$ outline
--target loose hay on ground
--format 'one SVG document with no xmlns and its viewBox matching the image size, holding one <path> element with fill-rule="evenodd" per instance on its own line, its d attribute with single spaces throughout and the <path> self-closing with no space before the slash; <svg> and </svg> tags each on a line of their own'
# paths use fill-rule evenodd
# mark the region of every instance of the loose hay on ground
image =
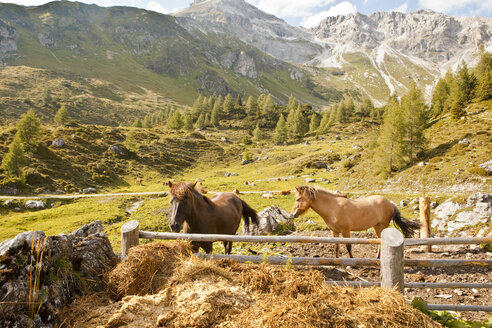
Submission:
<svg viewBox="0 0 492 328">
<path fill-rule="evenodd" d="M 191 248 L 189 242 L 181 241 L 177 241 L 172 243 L 153 243 L 137 246 L 130 249 L 127 258 L 113 269 L 108 276 L 108 283 L 111 289 L 120 297 L 127 295 L 143 295 L 158 292 L 161 287 L 165 285 L 167 281 L 172 274 L 175 266 L 181 262 L 180 260 L 191 255 Z"/>
<path fill-rule="evenodd" d="M 377 288 L 356 288 L 329 286 L 324 283 L 324 277 L 319 271 L 278 267 L 264 264 L 258 265 L 239 264 L 226 260 L 213 262 L 193 257 L 184 257 L 188 249 L 181 244 L 173 246 L 149 244 L 141 246 L 131 254 L 112 275 L 112 284 L 121 294 L 142 292 L 138 284 L 145 284 L 146 291 L 159 290 L 155 294 L 140 296 L 131 295 L 123 297 L 120 302 L 97 307 L 87 312 L 78 312 L 79 318 L 64 327 L 172 327 L 176 328 L 193 327 L 263 327 L 267 328 L 294 327 L 334 327 L 361 328 L 384 327 L 432 328 L 441 326 L 407 304 L 400 293 Z M 166 263 L 150 264 L 151 259 Z M 156 280 L 156 274 L 163 277 Z"/>
</svg>

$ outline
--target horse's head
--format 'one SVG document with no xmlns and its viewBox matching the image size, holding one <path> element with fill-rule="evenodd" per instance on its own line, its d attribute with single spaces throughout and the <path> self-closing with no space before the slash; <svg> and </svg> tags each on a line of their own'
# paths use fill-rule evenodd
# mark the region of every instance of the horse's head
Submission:
<svg viewBox="0 0 492 328">
<path fill-rule="evenodd" d="M 185 220 L 190 218 L 192 214 L 193 208 L 193 193 L 196 183 L 189 183 L 183 182 L 173 183 L 169 181 L 170 191 L 171 196 L 170 201 L 172 208 L 171 218 L 169 223 L 170 227 L 173 232 L 179 232 L 181 229 Z"/>
<path fill-rule="evenodd" d="M 314 200 L 314 189 L 310 187 L 304 186 L 296 187 L 295 198 L 295 202 L 291 211 L 291 215 L 292 215 L 296 218 L 306 212 L 311 206 L 311 201 Z"/>
</svg>

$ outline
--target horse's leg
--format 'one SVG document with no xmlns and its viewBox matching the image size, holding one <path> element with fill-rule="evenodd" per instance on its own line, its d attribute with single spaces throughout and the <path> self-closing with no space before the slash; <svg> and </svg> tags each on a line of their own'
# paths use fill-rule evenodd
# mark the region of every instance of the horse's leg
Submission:
<svg viewBox="0 0 492 328">
<path fill-rule="evenodd" d="M 207 253 L 212 253 L 213 247 L 213 242 L 202 242 L 201 246 L 203 250 Z"/>
<path fill-rule="evenodd" d="M 382 230 L 384 230 L 390 224 L 386 225 L 382 224 L 383 223 L 378 223 L 373 227 L 378 238 L 381 238 L 381 234 Z M 381 247 L 380 243 L 378 246 L 376 258 L 380 258 Z"/>
<path fill-rule="evenodd" d="M 347 243 L 346 246 L 346 248 L 348 252 L 350 258 L 354 258 L 353 257 L 351 249 L 351 244 Z M 345 238 L 350 238 L 350 231 L 346 232 L 342 232 L 342 236 Z"/>
<path fill-rule="evenodd" d="M 335 258 L 338 258 L 339 254 L 339 244 L 335 243 L 334 246 L 335 254 Z M 339 236 L 339 233 L 332 230 L 332 237 L 336 238 L 337 237 Z"/>
<path fill-rule="evenodd" d="M 223 242 L 225 251 L 225 254 L 230 254 L 232 249 L 232 242 Z"/>
<path fill-rule="evenodd" d="M 194 242 L 191 242 L 192 249 L 192 253 L 196 253 L 198 252 L 200 247 L 201 247 L 200 243 L 196 242 L 192 241 Z"/>
</svg>

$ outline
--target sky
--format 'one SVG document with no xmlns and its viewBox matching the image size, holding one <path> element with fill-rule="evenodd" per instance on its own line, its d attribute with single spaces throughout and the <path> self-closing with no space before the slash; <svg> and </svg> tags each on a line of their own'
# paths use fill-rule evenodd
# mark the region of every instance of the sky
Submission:
<svg viewBox="0 0 492 328">
<path fill-rule="evenodd" d="M 262 10 L 283 19 L 291 25 L 302 26 L 308 28 L 316 26 L 323 19 L 329 16 L 359 12 L 365 14 L 381 11 L 397 11 L 405 13 L 422 9 L 428 9 L 454 16 L 473 16 L 492 17 L 492 0 L 373 0 L 245 0 Z M 190 0 L 78 0 L 82 2 L 106 7 L 118 5 L 131 6 L 168 14 L 178 11 L 189 6 L 194 1 Z M 0 2 L 10 2 L 28 6 L 40 5 L 50 1 L 44 0 L 0 0 Z"/>
</svg>

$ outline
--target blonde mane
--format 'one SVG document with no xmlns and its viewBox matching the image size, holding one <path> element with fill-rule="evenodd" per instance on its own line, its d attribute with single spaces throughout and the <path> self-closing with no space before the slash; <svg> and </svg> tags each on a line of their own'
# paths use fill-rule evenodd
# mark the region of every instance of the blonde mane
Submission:
<svg viewBox="0 0 492 328">
<path fill-rule="evenodd" d="M 314 201 L 315 200 L 318 193 L 323 193 L 333 197 L 340 197 L 347 198 L 347 196 L 346 195 L 334 193 L 325 189 L 317 187 L 304 186 L 300 186 L 295 189 L 300 193 L 300 194 L 305 196 L 312 201 Z"/>
</svg>

